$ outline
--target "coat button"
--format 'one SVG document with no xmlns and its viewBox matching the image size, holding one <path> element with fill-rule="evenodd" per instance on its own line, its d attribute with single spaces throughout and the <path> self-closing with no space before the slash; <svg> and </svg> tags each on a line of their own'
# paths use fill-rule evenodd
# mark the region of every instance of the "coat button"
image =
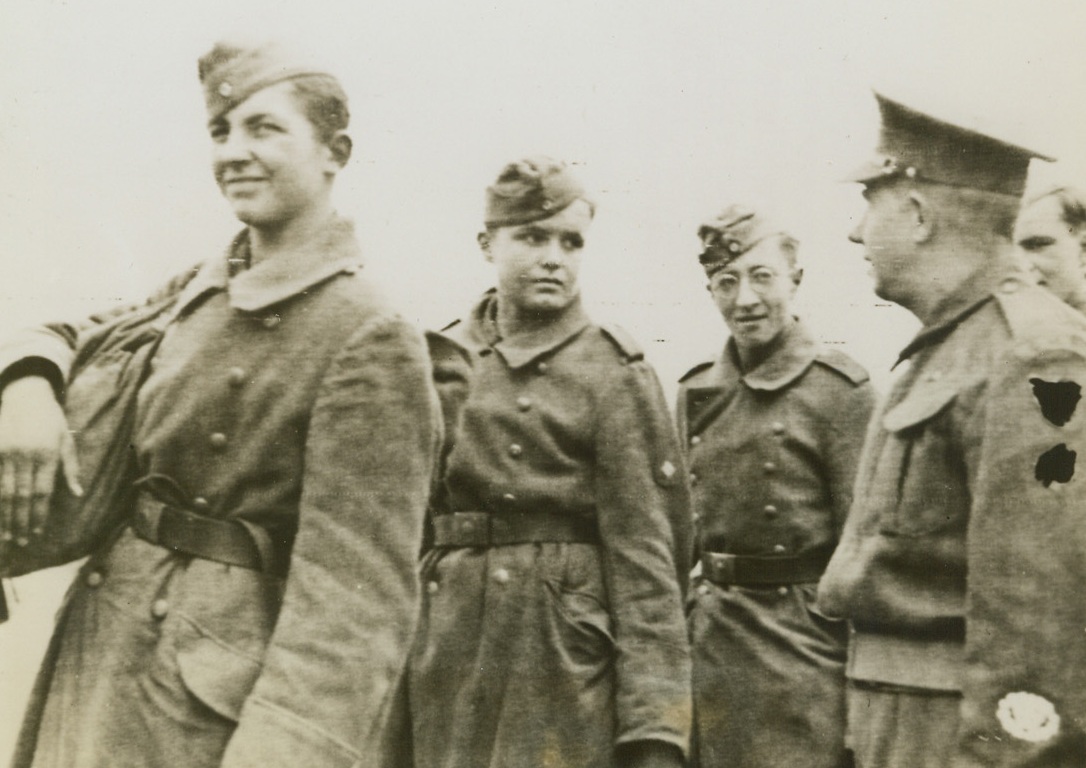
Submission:
<svg viewBox="0 0 1086 768">
<path fill-rule="evenodd" d="M 504 584 L 510 582 L 511 576 L 508 570 L 504 568 L 498 568 L 492 573 L 494 581 L 500 584 Z"/>
<path fill-rule="evenodd" d="M 518 458 L 524 453 L 521 445 L 513 443 L 509 446 L 508 451 L 509 455 L 513 458 Z"/>
<path fill-rule="evenodd" d="M 691 486 L 696 485 L 698 481 L 698 477 L 695 473 L 691 472 L 689 475 L 689 482 Z"/>
<path fill-rule="evenodd" d="M 100 586 L 103 582 L 104 578 L 102 573 L 98 571 L 91 571 L 86 577 L 86 585 L 93 588 Z"/>
<path fill-rule="evenodd" d="M 772 423 L 771 428 L 772 432 L 776 435 L 780 435 L 784 434 L 785 430 L 785 425 L 780 421 Z"/>
<path fill-rule="evenodd" d="M 702 441 L 702 437 L 695 435 L 690 438 L 690 444 L 693 446 L 699 445 Z"/>
<path fill-rule="evenodd" d="M 786 596 L 789 592 L 789 588 L 786 586 L 780 586 L 778 589 L 778 594 L 781 596 Z"/>
<path fill-rule="evenodd" d="M 701 514 L 695 511 L 692 515 L 693 521 L 698 522 L 701 518 Z"/>
<path fill-rule="evenodd" d="M 549 365 L 545 362 L 540 362 L 537 366 L 537 372 L 540 374 L 545 374 L 549 369 Z"/>
<path fill-rule="evenodd" d="M 262 323 L 265 328 L 270 330 L 275 328 L 281 323 L 281 317 L 277 314 L 269 314 L 263 318 Z"/>
<path fill-rule="evenodd" d="M 778 554 L 782 554 L 786 552 L 786 546 L 779 544 L 773 546 L 773 552 Z"/>
<path fill-rule="evenodd" d="M 230 369 L 228 376 L 228 380 L 230 385 L 234 387 L 240 387 L 245 383 L 246 375 L 245 370 L 237 366 Z"/>
<path fill-rule="evenodd" d="M 769 504 L 764 507 L 763 510 L 766 515 L 770 517 L 775 517 L 778 513 L 778 509 L 775 505 Z"/>
<path fill-rule="evenodd" d="M 426 588 L 428 593 L 432 595 L 437 593 L 440 589 L 440 584 L 436 581 L 429 581 Z"/>
<path fill-rule="evenodd" d="M 768 461 L 763 464 L 763 468 L 765 472 L 771 474 L 775 472 L 778 466 L 772 461 Z"/>
<path fill-rule="evenodd" d="M 193 499 L 192 504 L 193 508 L 200 511 L 204 511 L 208 510 L 210 506 L 209 502 L 206 498 L 201 496 L 198 496 Z"/>
<path fill-rule="evenodd" d="M 524 412 L 529 410 L 532 406 L 532 402 L 530 398 L 522 396 L 517 398 L 516 403 L 518 410 Z"/>
<path fill-rule="evenodd" d="M 209 437 L 209 441 L 212 447 L 218 449 L 225 448 L 228 442 L 227 436 L 223 433 L 219 432 L 214 432 Z"/>
<path fill-rule="evenodd" d="M 711 592 L 710 587 L 706 584 L 701 584 L 697 589 L 698 594 L 702 596 L 706 596 Z"/>
<path fill-rule="evenodd" d="M 159 599 L 154 601 L 151 607 L 151 614 L 154 618 L 159 620 L 163 619 L 167 616 L 169 609 L 168 602 L 164 599 Z"/>
<path fill-rule="evenodd" d="M 503 502 L 510 504 L 516 501 L 516 496 L 511 493 L 506 493 L 501 496 Z"/>
</svg>

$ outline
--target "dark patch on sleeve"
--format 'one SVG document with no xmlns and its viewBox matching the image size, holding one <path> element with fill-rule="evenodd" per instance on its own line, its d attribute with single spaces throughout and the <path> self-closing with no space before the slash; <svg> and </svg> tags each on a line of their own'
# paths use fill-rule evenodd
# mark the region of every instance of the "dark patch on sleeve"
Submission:
<svg viewBox="0 0 1086 768">
<path fill-rule="evenodd" d="M 1042 454 L 1038 459 L 1035 469 L 1035 476 L 1045 487 L 1049 487 L 1053 482 L 1066 483 L 1070 481 L 1074 474 L 1077 454 L 1075 450 L 1069 450 L 1065 444 L 1061 443 Z"/>
<path fill-rule="evenodd" d="M 1071 381 L 1064 381 L 1052 382 L 1032 377 L 1029 381 L 1033 388 L 1033 392 L 1041 408 L 1043 416 L 1052 423 L 1058 426 L 1064 426 L 1072 417 L 1081 398 L 1081 387 L 1078 383 Z"/>
</svg>

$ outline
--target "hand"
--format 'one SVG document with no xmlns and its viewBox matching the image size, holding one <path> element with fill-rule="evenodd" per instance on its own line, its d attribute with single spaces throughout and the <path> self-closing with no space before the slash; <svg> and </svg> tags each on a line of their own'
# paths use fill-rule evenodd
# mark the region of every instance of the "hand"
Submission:
<svg viewBox="0 0 1086 768">
<path fill-rule="evenodd" d="M 617 764 L 623 768 L 683 768 L 685 761 L 679 748 L 672 744 L 655 740 L 644 740 L 621 745 L 618 750 L 618 759 Z"/>
<path fill-rule="evenodd" d="M 56 399 L 52 388 L 46 378 L 29 376 L 12 381 L 4 388 L 0 402 L 0 539 L 7 541 L 14 539 L 19 546 L 26 546 L 30 536 L 41 533 L 48 511 L 58 467 L 62 468 L 68 488 L 76 496 L 82 496 L 83 490 L 79 482 L 75 445 L 62 408 Z"/>
</svg>

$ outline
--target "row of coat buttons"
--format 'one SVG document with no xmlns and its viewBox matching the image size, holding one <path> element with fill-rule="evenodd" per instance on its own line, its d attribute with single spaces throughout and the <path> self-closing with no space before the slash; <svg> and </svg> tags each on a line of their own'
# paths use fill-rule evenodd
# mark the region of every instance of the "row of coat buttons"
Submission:
<svg viewBox="0 0 1086 768">
<path fill-rule="evenodd" d="M 228 381 L 231 386 L 235 388 L 239 388 L 245 384 L 247 377 L 246 371 L 239 367 L 232 367 L 228 373 Z M 208 439 L 211 446 L 217 450 L 222 450 L 228 445 L 229 441 L 228 436 L 222 432 L 215 432 L 210 434 Z M 268 317 L 279 317 L 274 315 Z"/>
<path fill-rule="evenodd" d="M 512 577 L 509 571 L 504 568 L 498 568 L 491 573 L 491 577 L 497 584 L 505 584 L 509 582 Z M 439 581 L 428 581 L 426 588 L 428 593 L 432 595 L 438 593 L 441 587 Z"/>
<path fill-rule="evenodd" d="M 708 584 L 702 583 L 697 589 L 698 595 L 705 596 L 711 593 L 711 588 Z M 789 586 L 781 586 L 777 588 L 778 595 L 784 596 L 789 593 Z"/>
<path fill-rule="evenodd" d="M 157 599 L 152 604 L 150 608 L 150 613 L 152 617 L 158 620 L 164 619 L 169 614 L 169 603 L 164 599 Z M 90 571 L 85 578 L 86 585 L 92 588 L 96 588 L 100 586 L 104 583 L 104 575 L 99 571 Z"/>
</svg>

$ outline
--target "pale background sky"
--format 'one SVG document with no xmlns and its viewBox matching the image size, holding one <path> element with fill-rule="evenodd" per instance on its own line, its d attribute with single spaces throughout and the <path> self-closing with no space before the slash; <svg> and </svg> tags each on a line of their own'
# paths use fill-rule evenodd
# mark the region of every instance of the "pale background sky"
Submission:
<svg viewBox="0 0 1086 768">
<path fill-rule="evenodd" d="M 860 249 L 845 240 L 863 206 L 857 188 L 836 181 L 873 149 L 878 126 L 872 86 L 1064 159 L 1060 166 L 1036 168 L 1035 185 L 1064 178 L 1086 180 L 1086 7 L 1080 0 L 969 0 L 740 2 L 723 0 L 490 2 L 205 0 L 161 4 L 140 0 L 4 0 L 0 10 L 0 329 L 45 318 L 74 317 L 142 296 L 168 276 L 220 250 L 238 226 L 213 185 L 195 60 L 218 38 L 235 34 L 282 37 L 321 51 L 352 95 L 354 158 L 338 182 L 337 206 L 356 221 L 371 266 L 413 319 L 437 327 L 462 314 L 491 277 L 474 244 L 485 188 L 506 161 L 541 151 L 576 163 L 600 202 L 581 275 L 588 306 L 598 319 L 619 322 L 641 340 L 672 397 L 676 377 L 720 349 L 725 332 L 704 292 L 695 233 L 699 220 L 734 201 L 765 203 L 799 239 L 807 275 L 797 304 L 817 335 L 857 357 L 884 391 L 895 355 L 916 329 L 910 315 L 875 298 Z M 13 620 L 0 628 L 0 762 L 10 752 L 22 707 L 69 571 L 63 569 L 18 580 Z"/>
</svg>

